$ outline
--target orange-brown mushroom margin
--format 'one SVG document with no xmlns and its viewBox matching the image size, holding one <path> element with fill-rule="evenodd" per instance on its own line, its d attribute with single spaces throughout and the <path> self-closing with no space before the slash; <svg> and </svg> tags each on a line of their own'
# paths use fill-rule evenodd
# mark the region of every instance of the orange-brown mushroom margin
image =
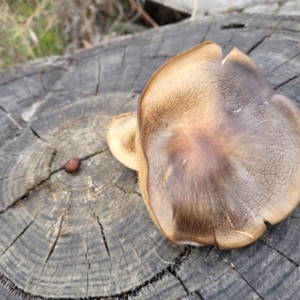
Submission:
<svg viewBox="0 0 300 300">
<path fill-rule="evenodd" d="M 127 166 L 138 171 L 142 196 L 154 222 L 166 237 L 177 244 L 209 245 L 217 244 L 222 249 L 238 248 L 250 244 L 260 237 L 266 229 L 265 222 L 275 224 L 286 218 L 297 207 L 300 197 L 300 117 L 298 109 L 289 99 L 274 92 L 257 66 L 249 57 L 235 48 L 222 61 L 222 49 L 214 42 L 205 42 L 175 57 L 162 66 L 151 78 L 140 97 L 137 113 L 130 113 L 117 117 L 110 123 L 107 136 L 110 149 L 117 159 Z"/>
</svg>

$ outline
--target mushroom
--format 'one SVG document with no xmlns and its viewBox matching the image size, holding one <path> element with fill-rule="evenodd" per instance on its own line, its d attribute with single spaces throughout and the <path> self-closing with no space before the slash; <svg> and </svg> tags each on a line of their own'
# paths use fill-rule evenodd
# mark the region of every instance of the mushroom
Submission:
<svg viewBox="0 0 300 300">
<path fill-rule="evenodd" d="M 217 245 L 222 249 L 231 249 L 245 246 L 257 240 L 266 230 L 266 221 L 274 225 L 286 218 L 296 208 L 300 198 L 300 119 L 298 108 L 287 98 L 274 92 L 258 67 L 248 56 L 235 48 L 222 61 L 222 49 L 213 42 L 205 42 L 174 57 L 157 70 L 146 86 L 140 97 L 137 113 L 125 114 L 115 118 L 109 125 L 108 134 L 108 143 L 113 154 L 125 165 L 138 171 L 140 187 L 144 201 L 155 224 L 168 239 L 177 244 L 208 245 Z"/>
<path fill-rule="evenodd" d="M 107 139 L 109 147 L 114 157 L 127 167 L 134 170 L 138 171 L 138 163 L 135 151 L 135 138 L 137 126 L 136 112 L 127 113 L 117 116 L 108 124 L 109 130 L 107 133 Z"/>
</svg>

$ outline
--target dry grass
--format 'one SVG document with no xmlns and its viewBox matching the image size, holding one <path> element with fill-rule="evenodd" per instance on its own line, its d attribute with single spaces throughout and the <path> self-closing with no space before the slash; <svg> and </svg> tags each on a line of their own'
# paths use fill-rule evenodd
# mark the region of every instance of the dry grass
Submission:
<svg viewBox="0 0 300 300">
<path fill-rule="evenodd" d="M 129 0 L 17 0 L 0 0 L 0 24 L 1 28 L 0 41 L 0 69 L 6 68 L 16 64 L 23 63 L 28 60 L 51 55 L 60 54 L 66 52 L 71 52 L 83 47 L 88 47 L 112 36 L 134 32 L 144 29 L 142 25 L 134 23 L 140 16 L 141 10 L 136 9 Z M 140 7 L 144 5 L 144 0 L 135 0 Z"/>
</svg>

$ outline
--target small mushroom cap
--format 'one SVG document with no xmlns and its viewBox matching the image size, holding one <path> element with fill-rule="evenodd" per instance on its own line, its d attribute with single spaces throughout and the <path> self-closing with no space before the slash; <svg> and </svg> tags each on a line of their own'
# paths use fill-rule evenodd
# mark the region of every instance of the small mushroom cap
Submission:
<svg viewBox="0 0 300 300">
<path fill-rule="evenodd" d="M 139 163 L 139 179 L 144 200 L 153 220 L 160 230 L 172 241 L 179 244 L 185 243 L 196 244 L 216 244 L 225 249 L 241 247 L 251 243 L 261 236 L 266 229 L 265 222 L 275 224 L 288 216 L 300 201 L 300 122 L 299 111 L 291 101 L 282 95 L 275 94 L 262 73 L 251 59 L 236 48 L 223 60 L 221 48 L 213 42 L 206 42 L 191 49 L 170 60 L 155 73 L 148 83 L 140 98 L 138 112 L 138 130 L 136 134 L 136 153 Z"/>
<path fill-rule="evenodd" d="M 129 168 L 138 171 L 138 166 L 137 159 L 135 151 L 135 136 L 137 128 L 137 117 L 136 112 L 132 112 L 117 116 L 110 122 L 108 126 L 107 137 L 108 144 L 111 151 L 114 156 L 123 164 Z"/>
</svg>

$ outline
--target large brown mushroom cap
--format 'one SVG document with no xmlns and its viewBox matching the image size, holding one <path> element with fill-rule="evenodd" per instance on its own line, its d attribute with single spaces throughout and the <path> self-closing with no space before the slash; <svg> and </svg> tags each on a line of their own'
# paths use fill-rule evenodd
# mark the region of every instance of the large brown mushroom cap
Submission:
<svg viewBox="0 0 300 300">
<path fill-rule="evenodd" d="M 213 42 L 206 42 L 191 49 L 170 60 L 157 71 L 150 80 L 140 98 L 138 112 L 138 130 L 132 127 L 132 133 L 135 137 L 135 145 L 134 154 L 138 163 L 140 185 L 144 200 L 154 222 L 165 235 L 172 241 L 179 244 L 216 244 L 225 249 L 245 246 L 260 237 L 266 229 L 265 222 L 276 223 L 287 217 L 300 201 L 300 119 L 298 110 L 289 99 L 277 94 L 272 90 L 264 76 L 252 60 L 235 47 L 223 61 L 221 48 Z"/>
</svg>

